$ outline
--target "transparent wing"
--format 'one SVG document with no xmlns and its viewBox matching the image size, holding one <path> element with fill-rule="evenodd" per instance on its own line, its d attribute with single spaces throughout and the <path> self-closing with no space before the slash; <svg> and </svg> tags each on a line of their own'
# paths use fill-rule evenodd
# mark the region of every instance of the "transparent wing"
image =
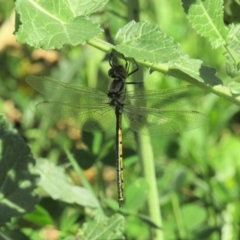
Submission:
<svg viewBox="0 0 240 240">
<path fill-rule="evenodd" d="M 125 119 L 130 127 L 135 131 L 140 133 L 144 135 L 166 135 L 194 129 L 199 127 L 205 124 L 208 118 L 203 114 L 196 111 L 186 111 L 168 110 L 150 109 L 142 107 L 137 108 L 132 106 L 126 106 L 124 109 L 124 113 Z"/>
<path fill-rule="evenodd" d="M 45 77 L 35 76 L 31 75 L 26 78 L 26 82 L 37 91 L 47 97 L 51 100 L 81 105 L 82 104 L 94 105 L 108 102 L 108 99 L 107 94 L 97 90 L 98 89 L 87 88 L 89 87 L 78 86 L 57 81 L 53 79 Z"/>
<path fill-rule="evenodd" d="M 173 89 L 163 90 L 148 90 L 144 91 L 128 92 L 125 93 L 125 103 L 133 106 L 140 107 L 140 106 L 148 108 L 158 108 L 166 110 L 177 109 L 190 103 L 196 98 L 202 95 L 203 95 L 203 91 L 202 91 L 191 85 L 186 86 Z"/>
<path fill-rule="evenodd" d="M 74 128 L 79 129 L 90 132 L 97 131 L 104 131 L 114 126 L 115 124 L 115 114 L 113 109 L 108 105 L 100 104 L 93 106 L 86 105 L 81 106 L 54 101 L 45 101 L 37 104 L 36 108 L 39 112 L 53 120 L 62 122 Z"/>
</svg>

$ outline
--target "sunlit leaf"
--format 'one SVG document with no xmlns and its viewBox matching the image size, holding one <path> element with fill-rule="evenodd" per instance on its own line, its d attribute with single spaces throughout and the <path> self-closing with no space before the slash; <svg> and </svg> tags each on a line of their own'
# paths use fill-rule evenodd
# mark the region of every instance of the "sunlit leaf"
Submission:
<svg viewBox="0 0 240 240">
<path fill-rule="evenodd" d="M 94 3 L 88 0 L 83 1 L 47 0 L 38 1 L 36 0 L 18 0 L 16 3 L 16 10 L 20 18 L 21 25 L 17 27 L 16 36 L 18 41 L 22 43 L 26 43 L 37 48 L 51 49 L 60 48 L 66 44 L 73 44 L 71 45 L 83 44 L 90 39 L 102 32 L 98 24 L 92 22 L 88 16 L 91 13 L 98 10 L 107 3 L 107 0 L 101 0 Z"/>
<path fill-rule="evenodd" d="M 172 40 L 174 39 L 169 37 L 161 31 L 160 27 L 156 24 L 151 24 L 147 22 L 140 22 L 136 23 L 135 21 L 132 21 L 119 30 L 116 36 L 116 50 L 122 53 L 126 56 L 130 56 L 136 59 L 143 61 L 149 61 L 153 63 L 163 63 L 180 57 L 179 45 Z"/>
<path fill-rule="evenodd" d="M 223 22 L 223 0 L 182 0 L 183 4 L 183 7 L 192 26 L 199 34 L 209 39 L 213 47 L 216 48 L 226 44 L 227 30 Z"/>
<path fill-rule="evenodd" d="M 185 79 L 192 78 L 198 80 L 199 82 L 203 82 L 212 85 L 217 85 L 222 84 L 222 81 L 215 75 L 217 71 L 213 68 L 206 66 L 204 66 L 201 60 L 195 59 L 191 59 L 186 55 L 184 55 L 184 56 L 169 63 L 169 72 L 168 74 L 175 77 Z"/>
<path fill-rule="evenodd" d="M 212 68 L 203 65 L 202 61 L 197 59 L 191 59 L 180 51 L 179 44 L 175 43 L 172 38 L 163 33 L 158 25 L 149 23 L 144 21 L 137 23 L 132 21 L 119 30 L 116 36 L 116 43 L 117 45 L 115 49 L 119 52 L 123 54 L 127 57 L 131 57 L 137 60 L 142 61 L 148 61 L 154 64 L 162 63 L 164 66 L 164 71 L 169 75 L 179 78 L 184 78 L 182 79 L 190 78 L 213 85 L 217 85 L 221 83 L 220 79 L 216 76 L 215 77 L 216 70 Z"/>
<path fill-rule="evenodd" d="M 238 25 L 233 26 L 229 32 L 228 37 L 228 51 L 224 53 L 227 59 L 226 64 L 226 69 L 229 76 L 233 78 L 239 76 L 240 74 L 240 24 L 236 24 Z"/>
<path fill-rule="evenodd" d="M 230 91 L 234 94 L 240 94 L 240 82 L 236 82 L 234 81 L 232 82 L 228 85 L 230 89 Z"/>
<path fill-rule="evenodd" d="M 67 203 L 74 203 L 78 204 L 82 206 L 94 207 L 98 207 L 98 202 L 94 195 L 85 189 L 81 187 L 77 186 L 73 186 L 64 173 L 64 169 L 55 165 L 48 161 L 43 160 L 39 160 L 37 165 L 39 173 L 41 177 L 39 184 L 50 196 L 54 199 L 60 200 Z"/>
<path fill-rule="evenodd" d="M 85 223 L 83 226 L 81 237 L 82 240 L 90 240 L 88 239 L 95 240 L 109 240 L 116 239 L 120 240 L 125 238 L 122 233 L 123 231 L 124 217 L 121 215 L 113 215 L 113 216 L 109 218 L 103 217 L 99 217 L 93 221 L 91 222 Z"/>
</svg>

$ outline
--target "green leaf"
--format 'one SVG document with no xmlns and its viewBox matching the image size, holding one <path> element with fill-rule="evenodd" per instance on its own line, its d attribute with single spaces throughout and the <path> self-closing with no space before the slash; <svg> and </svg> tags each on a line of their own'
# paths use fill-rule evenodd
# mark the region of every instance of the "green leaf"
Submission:
<svg viewBox="0 0 240 240">
<path fill-rule="evenodd" d="M 116 239 L 120 240 L 125 238 L 122 233 L 123 232 L 124 218 L 122 215 L 116 214 L 118 215 L 114 215 L 110 218 L 102 217 L 100 217 L 91 222 L 85 223 L 83 226 L 81 237 L 82 240 L 90 240 L 88 239 L 95 240 L 109 240 Z"/>
<path fill-rule="evenodd" d="M 180 57 L 179 45 L 173 42 L 173 38 L 167 37 L 167 35 L 161 31 L 158 25 L 149 23 L 144 21 L 136 23 L 135 21 L 132 21 L 126 25 L 117 32 L 116 39 L 116 50 L 122 53 L 127 57 L 128 56 L 137 59 L 141 61 L 148 61 L 154 63 L 163 63 Z"/>
<path fill-rule="evenodd" d="M 95 12 L 99 10 L 105 6 L 109 0 L 84 0 L 79 1 L 76 1 L 76 2 L 78 5 L 78 14 L 81 15 L 87 15 L 91 13 Z"/>
<path fill-rule="evenodd" d="M 24 216 L 24 219 L 30 221 L 28 222 L 34 223 L 40 226 L 53 225 L 54 223 L 54 221 L 50 215 L 44 208 L 39 205 L 36 205 L 35 208 L 36 210 L 31 213 L 28 214 Z"/>
<path fill-rule="evenodd" d="M 52 163 L 48 161 L 40 160 L 37 165 L 39 173 L 41 177 L 39 184 L 53 199 L 57 199 L 67 203 L 74 203 L 78 204 L 82 206 L 94 207 L 98 207 L 98 202 L 92 193 L 81 187 L 73 186 L 64 173 L 64 169 L 56 166 Z"/>
<path fill-rule="evenodd" d="M 137 22 L 132 21 L 118 31 L 116 37 L 116 41 L 117 45 L 115 49 L 123 54 L 127 57 L 131 57 L 136 59 L 139 61 L 148 61 L 155 64 L 159 63 L 163 63 L 159 68 L 157 65 L 156 70 L 162 71 L 167 74 L 179 78 L 188 79 L 192 78 L 200 82 L 204 82 L 211 85 L 218 85 L 222 83 L 219 78 L 215 76 L 216 70 L 202 65 L 202 61 L 195 59 L 191 59 L 186 55 L 182 54 L 177 43 L 174 43 L 172 38 L 168 37 L 160 30 L 159 26 L 155 24 L 151 24 L 147 22 Z M 154 69 L 154 65 L 151 67 Z"/>
<path fill-rule="evenodd" d="M 16 3 L 16 10 L 19 15 L 22 25 L 16 27 L 17 30 L 16 35 L 18 41 L 22 43 L 26 43 L 37 48 L 51 49 L 60 48 L 65 44 L 73 44 L 71 45 L 83 44 L 90 39 L 101 33 L 99 25 L 92 22 L 87 15 L 92 12 L 97 10 L 106 4 L 108 0 L 103 0 L 94 2 L 87 0 L 84 1 L 46 0 L 39 1 L 35 0 L 18 0 Z"/>
<path fill-rule="evenodd" d="M 228 42 L 227 49 L 228 51 L 223 55 L 225 55 L 227 59 L 226 64 L 226 70 L 228 75 L 233 78 L 239 76 L 240 74 L 240 24 L 236 24 L 238 25 L 233 26 L 229 32 L 228 37 Z"/>
<path fill-rule="evenodd" d="M 191 78 L 192 78 L 200 82 L 203 82 L 207 84 L 214 85 L 222 85 L 222 81 L 215 75 L 217 71 L 213 68 L 208 67 L 203 65 L 201 60 L 195 59 L 191 59 L 186 55 L 169 63 L 169 70 L 168 74 L 177 78 L 188 79 L 191 84 Z"/>
<path fill-rule="evenodd" d="M 206 220 L 207 215 L 206 211 L 202 208 L 194 204 L 187 204 L 181 208 L 182 218 L 185 224 L 185 226 L 189 229 L 191 229 L 195 228 L 201 224 Z"/>
<path fill-rule="evenodd" d="M 124 210 L 126 209 L 132 210 L 137 209 L 142 206 L 145 202 L 148 196 L 148 191 L 149 187 L 145 179 L 141 179 L 141 178 L 135 181 L 130 185 L 126 188 L 126 192 L 125 194 L 126 200 L 124 206 Z"/>
<path fill-rule="evenodd" d="M 34 210 L 34 205 L 38 202 L 38 198 L 34 194 L 33 192 L 36 187 L 37 176 L 33 173 L 32 169 L 35 162 L 28 147 L 20 136 L 16 132 L 1 114 L 0 117 L 0 177 L 1 175 L 0 182 L 1 191 L 0 196 L 0 225 L 2 225 L 11 219 L 10 218 L 23 215 Z"/>
<path fill-rule="evenodd" d="M 60 230 L 63 232 L 74 232 L 73 228 L 74 229 L 78 229 L 79 227 L 77 223 L 78 223 L 78 220 L 82 213 L 80 210 L 72 209 L 66 209 L 62 212 L 60 220 Z"/>
<path fill-rule="evenodd" d="M 231 82 L 228 86 L 229 87 L 232 94 L 236 94 L 239 95 L 240 93 L 240 82 L 236 82 L 235 81 Z"/>
<path fill-rule="evenodd" d="M 226 44 L 227 30 L 223 22 L 223 0 L 182 0 L 183 4 L 183 7 L 192 26 L 201 36 L 208 38 L 211 43 L 213 48 L 217 48 L 225 44 Z"/>
</svg>

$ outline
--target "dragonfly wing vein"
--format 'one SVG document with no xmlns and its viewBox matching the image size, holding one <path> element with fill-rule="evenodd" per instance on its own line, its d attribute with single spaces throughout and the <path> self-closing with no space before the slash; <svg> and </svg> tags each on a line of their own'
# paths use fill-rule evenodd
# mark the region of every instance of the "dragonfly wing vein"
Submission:
<svg viewBox="0 0 240 240">
<path fill-rule="evenodd" d="M 191 101 L 202 95 L 203 95 L 203 91 L 200 90 L 191 85 L 187 85 L 189 86 L 180 87 L 175 89 L 159 90 L 151 90 L 132 92 L 127 92 L 126 95 L 126 103 L 137 107 L 142 106 L 148 108 L 158 108 L 166 110 L 178 109 L 178 107 L 182 107 L 192 102 Z"/>
<path fill-rule="evenodd" d="M 188 111 L 168 110 L 150 109 L 142 107 L 135 108 L 131 106 L 127 106 L 124 110 L 125 119 L 128 125 L 135 131 L 140 133 L 144 135 L 166 135 L 194 129 L 200 127 L 206 123 L 207 117 L 203 114 L 196 111 Z"/>
<path fill-rule="evenodd" d="M 26 78 L 26 82 L 32 87 L 40 93 L 45 96 L 52 100 L 57 101 L 61 101 L 70 103 L 83 104 L 85 103 L 89 105 L 93 105 L 101 103 L 105 103 L 109 101 L 108 100 L 107 94 L 97 90 L 98 89 L 87 88 L 89 87 L 78 86 L 66 83 L 65 83 L 49 78 L 46 77 L 34 76 L 33 75 Z"/>
<path fill-rule="evenodd" d="M 115 115 L 113 109 L 107 105 L 101 104 L 93 106 L 85 105 L 81 106 L 55 101 L 44 101 L 37 104 L 36 109 L 41 113 L 51 119 L 56 121 L 60 121 L 74 128 L 79 129 L 90 132 L 97 131 L 104 131 L 114 126 L 115 124 Z"/>
</svg>

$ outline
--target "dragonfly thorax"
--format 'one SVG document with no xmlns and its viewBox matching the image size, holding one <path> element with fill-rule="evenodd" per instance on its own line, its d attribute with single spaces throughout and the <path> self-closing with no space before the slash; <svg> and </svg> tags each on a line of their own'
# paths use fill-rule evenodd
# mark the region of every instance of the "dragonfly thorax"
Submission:
<svg viewBox="0 0 240 240">
<path fill-rule="evenodd" d="M 125 95 L 121 95 L 125 92 L 125 82 L 121 79 L 114 79 L 111 84 L 110 87 L 108 94 L 107 94 L 110 99 L 109 104 L 111 106 L 123 106 L 124 96 Z"/>
<path fill-rule="evenodd" d="M 111 98 L 113 96 L 109 96 L 109 94 L 111 95 L 113 93 L 118 94 L 120 96 L 124 91 L 125 93 L 125 83 L 123 79 L 121 79 L 115 78 L 112 82 L 109 89 L 108 96 L 109 97 Z"/>
<path fill-rule="evenodd" d="M 126 79 L 128 75 L 128 74 L 125 68 L 122 66 L 121 65 L 117 66 L 114 65 L 108 72 L 108 74 L 111 78 L 116 79 Z"/>
</svg>

